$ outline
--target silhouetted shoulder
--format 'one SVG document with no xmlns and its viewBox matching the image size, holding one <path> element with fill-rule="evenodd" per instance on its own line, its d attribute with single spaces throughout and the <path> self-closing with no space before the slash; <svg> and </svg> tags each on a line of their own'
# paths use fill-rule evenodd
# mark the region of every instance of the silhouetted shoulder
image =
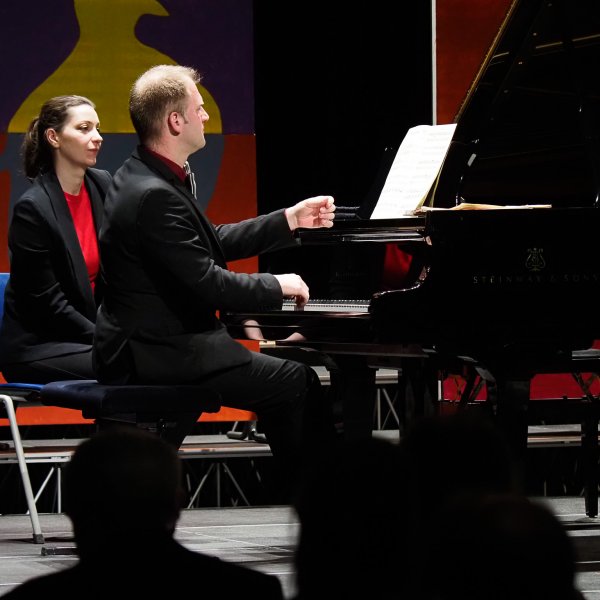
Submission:
<svg viewBox="0 0 600 600">
<path fill-rule="evenodd" d="M 4 595 L 10 600 L 28 600 L 43 597 L 65 600 L 80 600 L 84 597 L 88 600 L 105 600 L 111 597 L 126 597 L 162 600 L 166 598 L 184 595 L 191 597 L 239 600 L 245 597 L 259 597 L 263 600 L 283 600 L 282 585 L 277 577 L 179 546 L 169 557 L 160 551 L 152 559 L 142 551 L 139 555 L 132 555 L 129 560 L 121 560 L 119 566 L 107 558 L 105 568 L 100 564 L 91 568 L 80 563 L 74 567 L 27 581 Z"/>
</svg>

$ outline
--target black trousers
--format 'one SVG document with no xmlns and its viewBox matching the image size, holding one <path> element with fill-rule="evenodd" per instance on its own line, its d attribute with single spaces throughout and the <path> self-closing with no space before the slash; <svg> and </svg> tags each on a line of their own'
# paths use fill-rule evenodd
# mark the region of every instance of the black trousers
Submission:
<svg viewBox="0 0 600 600">
<path fill-rule="evenodd" d="M 27 362 L 8 364 L 2 369 L 2 374 L 7 382 L 31 383 L 44 384 L 52 381 L 84 379 L 96 379 L 92 366 L 92 352 L 91 347 L 88 351 L 53 357 Z"/>
<path fill-rule="evenodd" d="M 336 438 L 333 414 L 329 400 L 324 395 L 317 375 L 312 368 L 301 363 L 253 352 L 251 362 L 203 380 L 220 393 L 223 406 L 256 412 L 260 432 L 265 434 L 272 451 L 282 501 L 286 501 L 296 482 L 303 464 L 325 449 L 326 444 L 334 443 Z"/>
</svg>

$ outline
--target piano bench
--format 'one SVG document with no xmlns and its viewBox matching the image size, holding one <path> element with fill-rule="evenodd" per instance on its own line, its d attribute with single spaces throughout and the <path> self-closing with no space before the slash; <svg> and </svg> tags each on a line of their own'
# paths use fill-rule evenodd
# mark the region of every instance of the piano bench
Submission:
<svg viewBox="0 0 600 600">
<path fill-rule="evenodd" d="M 153 432 L 166 439 L 179 419 L 196 415 L 202 412 L 214 413 L 219 411 L 221 404 L 220 394 L 206 385 L 109 385 L 101 384 L 94 380 L 68 380 L 49 383 L 43 386 L 40 392 L 40 399 L 43 405 L 80 410 L 84 418 L 94 419 L 100 428 L 114 424 L 128 424 Z"/>
</svg>

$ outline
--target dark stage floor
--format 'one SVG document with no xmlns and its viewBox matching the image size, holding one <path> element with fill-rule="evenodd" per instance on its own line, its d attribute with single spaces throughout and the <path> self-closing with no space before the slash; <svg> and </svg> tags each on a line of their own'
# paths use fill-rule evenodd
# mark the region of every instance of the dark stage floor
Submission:
<svg viewBox="0 0 600 600">
<path fill-rule="evenodd" d="M 294 594 L 293 556 L 298 530 L 296 515 L 288 506 L 271 507 L 209 508 L 184 510 L 177 528 L 177 538 L 189 548 L 210 554 L 259 570 L 277 575 L 281 580 L 287 599 Z M 0 595 L 26 579 L 65 567 L 78 559 L 72 554 L 55 554 L 73 549 L 69 518 L 61 514 L 42 514 L 41 520 L 46 539 L 44 546 L 31 542 L 31 526 L 28 516 L 14 515 L 0 516 Z M 586 600 L 600 600 L 600 520 L 585 517 L 583 498 L 576 497 L 544 498 L 559 517 L 574 540 L 578 554 L 578 585 Z M 364 547 L 356 551 L 369 552 Z"/>
</svg>

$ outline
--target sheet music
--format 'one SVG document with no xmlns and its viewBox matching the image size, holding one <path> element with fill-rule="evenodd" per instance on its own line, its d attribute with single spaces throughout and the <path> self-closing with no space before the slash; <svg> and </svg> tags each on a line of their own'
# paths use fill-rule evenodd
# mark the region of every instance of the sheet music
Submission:
<svg viewBox="0 0 600 600">
<path fill-rule="evenodd" d="M 371 219 L 397 218 L 403 215 L 412 214 L 422 205 L 437 177 L 442 165 L 457 124 L 431 126 L 427 125 L 420 125 L 409 129 L 395 157 L 376 206 L 371 215 Z"/>
</svg>

